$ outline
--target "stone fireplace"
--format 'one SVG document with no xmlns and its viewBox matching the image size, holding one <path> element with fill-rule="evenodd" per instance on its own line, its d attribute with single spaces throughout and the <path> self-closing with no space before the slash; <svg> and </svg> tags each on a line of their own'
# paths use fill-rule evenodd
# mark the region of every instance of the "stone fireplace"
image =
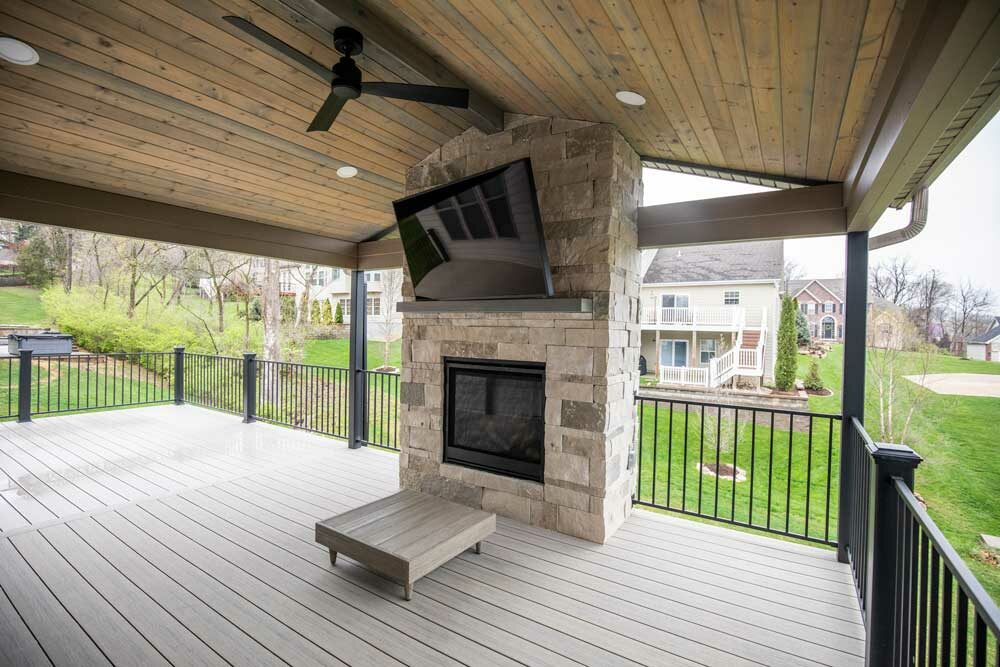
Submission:
<svg viewBox="0 0 1000 667">
<path fill-rule="evenodd" d="M 421 490 L 529 523 L 603 543 L 629 515 L 635 468 L 630 465 L 636 422 L 633 397 L 638 385 L 640 259 L 637 247 L 636 210 L 641 197 L 641 166 L 638 156 L 611 125 L 532 117 L 508 117 L 507 129 L 491 136 L 470 128 L 407 173 L 408 195 L 526 157 L 531 161 L 556 297 L 575 297 L 586 305 L 574 312 L 545 311 L 493 312 L 472 308 L 462 312 L 405 312 L 403 318 L 400 479 L 402 487 Z M 464 381 L 461 406 L 449 401 L 449 388 Z M 486 380 L 491 370 L 517 376 L 509 381 Z M 538 457 L 531 454 L 531 444 L 540 433 L 542 449 Z M 404 301 L 413 299 L 408 279 L 403 287 Z M 506 402 L 518 394 L 523 400 L 515 405 Z M 542 392 L 537 402 L 531 391 Z"/>
</svg>

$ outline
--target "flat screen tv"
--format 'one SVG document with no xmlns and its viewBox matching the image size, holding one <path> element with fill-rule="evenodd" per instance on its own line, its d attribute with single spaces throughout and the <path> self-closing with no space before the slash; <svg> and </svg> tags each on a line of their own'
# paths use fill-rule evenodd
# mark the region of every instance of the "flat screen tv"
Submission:
<svg viewBox="0 0 1000 667">
<path fill-rule="evenodd" d="M 524 159 L 394 202 L 394 207 L 401 239 L 417 300 L 464 300 L 553 296 L 551 275 L 529 159 Z"/>
</svg>

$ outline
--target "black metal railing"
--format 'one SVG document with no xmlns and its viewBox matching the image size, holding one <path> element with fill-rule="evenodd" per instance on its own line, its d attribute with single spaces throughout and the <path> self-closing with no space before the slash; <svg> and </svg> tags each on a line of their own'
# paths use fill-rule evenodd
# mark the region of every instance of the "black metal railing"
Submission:
<svg viewBox="0 0 1000 667">
<path fill-rule="evenodd" d="M 841 511 L 848 513 L 847 522 L 848 530 L 843 540 L 860 604 L 863 611 L 866 603 L 868 578 L 867 573 L 869 542 L 868 517 L 871 503 L 870 498 L 873 457 L 878 449 L 860 422 L 854 417 L 843 427 L 847 430 L 844 440 L 843 467 L 846 471 L 849 502 L 841 504 Z"/>
<path fill-rule="evenodd" d="M 912 665 L 973 665 L 977 667 L 1000 664 L 1000 610 L 927 513 L 904 479 L 895 476 L 891 481 L 895 494 L 896 532 L 894 536 L 896 553 L 896 595 L 893 599 L 890 665 L 902 667 Z"/>
<path fill-rule="evenodd" d="M 840 437 L 840 415 L 667 399 L 640 395 L 636 398 L 639 421 L 639 445 L 637 455 L 638 483 L 634 499 L 635 503 L 827 544 L 836 544 Z"/>
<path fill-rule="evenodd" d="M 185 352 L 183 356 L 182 401 L 203 407 L 242 415 L 244 408 L 243 368 L 243 359 L 238 357 L 229 357 Z"/>
<path fill-rule="evenodd" d="M 85 410 L 95 410 L 173 402 L 191 404 L 244 416 L 244 421 L 260 420 L 341 438 L 348 438 L 349 370 L 345 368 L 261 360 L 248 353 L 241 358 L 185 352 L 180 346 L 172 352 L 51 355 L 32 356 L 28 351 L 20 357 L 0 357 L 0 419 L 13 418 L 28 422 L 33 416 Z M 399 374 L 379 371 L 359 371 L 367 386 L 366 401 L 367 428 L 361 440 L 366 444 L 399 450 Z"/>
<path fill-rule="evenodd" d="M 348 370 L 341 368 L 272 361 L 255 360 L 256 386 L 253 417 L 261 420 L 343 438 L 347 438 L 348 412 L 347 406 L 348 388 Z"/>
<path fill-rule="evenodd" d="M 366 407 L 367 419 L 367 433 L 363 441 L 369 444 L 399 450 L 399 374 L 380 371 L 363 371 L 366 377 L 367 397 Z"/>
<path fill-rule="evenodd" d="M 25 422 L 32 416 L 166 403 L 174 400 L 174 390 L 171 378 L 174 372 L 174 355 L 170 353 L 144 352 L 134 353 L 34 355 L 29 351 L 23 351 L 17 356 L 0 358 L 0 419 L 16 417 Z"/>
</svg>

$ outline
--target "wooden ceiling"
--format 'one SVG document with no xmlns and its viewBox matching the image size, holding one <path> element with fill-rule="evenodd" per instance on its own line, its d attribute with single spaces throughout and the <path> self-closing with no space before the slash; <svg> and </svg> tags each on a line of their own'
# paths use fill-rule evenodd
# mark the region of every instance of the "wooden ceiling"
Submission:
<svg viewBox="0 0 1000 667">
<path fill-rule="evenodd" d="M 349 103 L 329 134 L 305 133 L 329 86 L 306 69 L 261 48 L 221 19 L 225 14 L 241 15 L 326 65 L 337 59 L 324 17 L 352 13 L 404 37 L 504 111 L 615 122 L 640 155 L 801 180 L 842 181 L 901 15 L 893 0 L 656 1 L 652 0 L 386 0 L 359 3 L 337 0 L 6 0 L 0 6 L 0 32 L 29 42 L 42 56 L 38 66 L 20 67 L 0 60 L 0 169 L 358 241 L 392 225 L 391 201 L 401 195 L 405 169 L 471 125 L 467 115 L 414 103 L 367 98 Z M 359 62 L 369 80 L 412 80 L 406 72 L 365 56 Z M 648 99 L 642 108 L 625 107 L 613 97 L 617 90 L 635 90 Z M 336 178 L 335 169 L 349 163 L 362 172 L 351 180 Z"/>
</svg>

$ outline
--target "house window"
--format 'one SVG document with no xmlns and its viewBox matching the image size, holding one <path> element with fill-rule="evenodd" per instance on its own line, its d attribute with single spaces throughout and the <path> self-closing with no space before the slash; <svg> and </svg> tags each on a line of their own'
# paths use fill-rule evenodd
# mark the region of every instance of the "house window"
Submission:
<svg viewBox="0 0 1000 667">
<path fill-rule="evenodd" d="M 812 324 L 811 327 L 811 337 L 815 338 L 818 337 L 818 325 L 816 324 Z"/>
<path fill-rule="evenodd" d="M 801 312 L 805 315 L 808 311 L 808 304 L 804 303 L 801 303 L 799 307 Z"/>
<path fill-rule="evenodd" d="M 311 280 L 312 285 L 321 287 L 326 285 L 326 281 L 327 275 L 325 269 L 317 269 L 313 274 Z"/>
<path fill-rule="evenodd" d="M 661 307 L 666 308 L 689 308 L 689 299 L 688 295 L 672 294 L 663 294 L 661 297 Z"/>
<path fill-rule="evenodd" d="M 827 302 L 823 304 L 823 313 L 835 313 L 835 304 L 831 302 Z"/>
<path fill-rule="evenodd" d="M 834 319 L 828 316 L 823 318 L 821 323 L 822 329 L 822 338 L 825 340 L 830 340 L 834 339 L 835 325 Z"/>
<path fill-rule="evenodd" d="M 378 316 L 381 314 L 380 301 L 380 297 L 376 296 L 369 296 L 366 301 L 367 309 L 367 316 Z"/>
<path fill-rule="evenodd" d="M 377 271 L 365 271 L 365 278 L 366 282 L 381 282 L 381 272 Z"/>
<path fill-rule="evenodd" d="M 341 275 L 341 270 L 338 268 L 331 268 L 330 271 L 330 280 L 331 282 L 339 279 Z"/>
<path fill-rule="evenodd" d="M 837 332 L 838 330 L 838 336 L 837 334 L 838 339 L 843 339 L 843 325 L 838 325 Z"/>
<path fill-rule="evenodd" d="M 266 259 L 261 257 L 253 257 L 251 264 L 252 269 L 261 269 L 265 268 L 266 263 Z"/>
<path fill-rule="evenodd" d="M 740 291 L 724 291 L 724 305 L 740 305 Z"/>
<path fill-rule="evenodd" d="M 342 311 L 344 317 L 350 317 L 351 308 L 350 299 L 341 299 L 340 303 Z"/>
<path fill-rule="evenodd" d="M 714 339 L 704 339 L 699 342 L 699 360 L 701 364 L 705 365 L 709 364 L 711 359 L 717 356 L 717 341 Z"/>
<path fill-rule="evenodd" d="M 474 187 L 435 205 L 436 211 L 451 240 L 456 241 L 502 238 L 519 238 L 507 202 L 505 181 L 501 174 Z"/>
</svg>

